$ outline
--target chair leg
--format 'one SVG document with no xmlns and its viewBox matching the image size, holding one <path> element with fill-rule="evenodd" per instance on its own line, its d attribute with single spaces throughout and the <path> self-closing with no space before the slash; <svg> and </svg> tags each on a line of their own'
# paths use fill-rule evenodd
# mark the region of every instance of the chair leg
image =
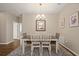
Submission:
<svg viewBox="0 0 79 59">
<path fill-rule="evenodd" d="M 51 57 L 51 47 L 49 47 L 49 54 Z"/>
<path fill-rule="evenodd" d="M 41 48 L 40 46 L 40 56 L 42 56 L 43 50 L 42 46 Z"/>
<path fill-rule="evenodd" d="M 41 54 L 43 57 L 43 47 L 42 50 Z"/>
<path fill-rule="evenodd" d="M 56 42 L 56 53 L 58 53 L 58 42 Z"/>
<path fill-rule="evenodd" d="M 25 46 L 23 41 L 22 44 L 23 42 L 22 51 L 23 55 L 25 51 Z"/>
<path fill-rule="evenodd" d="M 32 46 L 31 51 L 31 57 L 33 54 L 33 50 L 34 48 Z"/>
</svg>

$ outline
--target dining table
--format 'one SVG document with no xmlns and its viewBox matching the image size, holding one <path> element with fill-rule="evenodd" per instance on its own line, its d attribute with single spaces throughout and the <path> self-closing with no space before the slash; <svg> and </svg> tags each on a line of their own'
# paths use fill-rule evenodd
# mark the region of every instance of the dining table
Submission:
<svg viewBox="0 0 79 59">
<path fill-rule="evenodd" d="M 34 42 L 34 41 L 36 42 L 39 41 L 39 42 L 45 42 L 48 41 L 48 42 L 53 42 L 54 41 L 56 42 L 55 48 L 56 47 L 56 50 L 55 49 L 56 53 L 58 53 L 58 39 L 54 38 L 53 39 L 47 40 L 46 39 L 27 39 L 27 38 L 20 39 L 20 44 L 22 48 L 22 52 L 24 54 L 25 53 L 25 46 L 27 46 L 27 42 Z M 26 44 L 26 45 L 25 45 Z"/>
</svg>

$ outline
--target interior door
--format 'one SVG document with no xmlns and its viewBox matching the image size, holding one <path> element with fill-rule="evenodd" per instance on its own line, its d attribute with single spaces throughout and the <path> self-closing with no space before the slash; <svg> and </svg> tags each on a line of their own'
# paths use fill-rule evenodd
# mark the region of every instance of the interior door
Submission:
<svg viewBox="0 0 79 59">
<path fill-rule="evenodd" d="M 18 37 L 18 23 L 17 22 L 13 22 L 13 39 L 17 39 Z"/>
</svg>

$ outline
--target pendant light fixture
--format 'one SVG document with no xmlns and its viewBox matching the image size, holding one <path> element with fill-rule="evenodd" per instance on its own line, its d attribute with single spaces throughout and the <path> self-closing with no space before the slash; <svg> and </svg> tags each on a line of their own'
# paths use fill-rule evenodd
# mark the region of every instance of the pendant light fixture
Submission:
<svg viewBox="0 0 79 59">
<path fill-rule="evenodd" d="M 40 8 L 40 11 L 38 15 L 36 17 L 37 20 L 42 20 L 43 19 L 44 20 L 46 18 L 44 14 L 41 13 L 42 10 L 41 9 L 43 4 L 41 3 L 39 4 Z"/>
</svg>

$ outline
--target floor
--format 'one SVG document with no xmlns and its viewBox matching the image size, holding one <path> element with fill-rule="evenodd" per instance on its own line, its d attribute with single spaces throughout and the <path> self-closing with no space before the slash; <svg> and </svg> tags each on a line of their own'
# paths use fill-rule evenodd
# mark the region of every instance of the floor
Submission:
<svg viewBox="0 0 79 59">
<path fill-rule="evenodd" d="M 15 41 L 11 43 L 6 45 L 1 44 L 0 47 L 0 56 L 6 56 L 7 55 L 15 49 L 20 46 L 19 40 L 13 40 Z"/>
<path fill-rule="evenodd" d="M 14 42 L 7 45 L 0 45 L 0 56 L 7 56 L 5 55 L 10 56 L 31 56 L 31 47 L 30 46 L 26 46 L 25 50 L 25 54 L 22 54 L 22 49 L 20 45 L 20 41 L 19 40 L 15 40 Z M 72 56 L 74 55 L 61 46 L 58 47 L 60 48 L 57 55 L 55 52 L 55 46 L 52 46 L 51 56 Z M 34 52 L 33 56 L 40 56 L 39 53 L 39 49 L 37 47 L 35 50 L 34 48 Z M 45 48 L 44 49 L 42 56 L 49 56 L 48 50 L 49 49 Z"/>
</svg>

